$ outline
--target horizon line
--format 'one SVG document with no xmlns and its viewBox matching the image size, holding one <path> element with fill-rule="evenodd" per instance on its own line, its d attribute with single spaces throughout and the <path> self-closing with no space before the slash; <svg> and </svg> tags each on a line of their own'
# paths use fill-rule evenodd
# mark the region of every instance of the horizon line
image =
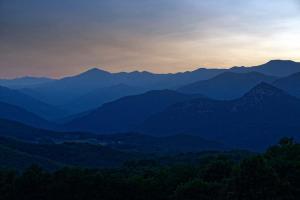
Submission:
<svg viewBox="0 0 300 200">
<path fill-rule="evenodd" d="M 113 71 L 107 70 L 102 67 L 94 66 L 86 67 L 86 69 L 81 71 L 82 72 L 75 72 L 71 74 L 67 74 L 59 76 L 36 75 L 32 75 L 30 74 L 26 75 L 22 75 L 10 77 L 0 77 L 0 80 L 12 80 L 26 78 L 40 78 L 57 80 L 69 77 L 71 77 L 86 73 L 93 70 L 97 70 L 112 74 L 127 73 L 148 73 L 156 75 L 171 74 L 176 74 L 192 72 L 202 69 L 213 70 L 219 70 L 223 69 L 226 70 L 231 69 L 237 67 L 237 68 L 241 68 L 243 67 L 248 68 L 260 66 L 268 63 L 274 61 L 290 61 L 296 63 L 300 63 L 300 61 L 291 60 L 283 59 L 271 59 L 271 60 L 264 62 L 264 63 L 252 66 L 242 66 L 244 65 L 237 66 L 239 65 L 233 66 L 212 67 L 211 68 L 206 66 L 199 66 L 192 70 L 181 71 L 165 73 L 161 73 L 145 70 L 131 70 L 125 71 L 127 70 L 121 71 Z"/>
</svg>

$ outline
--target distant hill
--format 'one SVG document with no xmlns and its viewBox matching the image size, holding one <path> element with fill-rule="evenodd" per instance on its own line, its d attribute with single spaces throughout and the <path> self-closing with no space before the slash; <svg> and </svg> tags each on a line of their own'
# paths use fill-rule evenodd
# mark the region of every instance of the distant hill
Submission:
<svg viewBox="0 0 300 200">
<path fill-rule="evenodd" d="M 190 134 L 195 134 L 207 139 L 223 142 L 232 146 L 256 150 L 260 150 L 277 141 L 284 136 L 292 136 L 299 139 L 300 126 L 299 122 L 300 118 L 300 100 L 287 94 L 283 91 L 265 83 L 261 83 L 252 89 L 242 97 L 238 99 L 229 101 L 222 101 L 206 99 L 196 99 L 176 104 L 169 107 L 163 111 L 151 117 L 143 124 L 139 130 L 145 133 L 155 135 L 172 135 L 181 133 Z"/>
<path fill-rule="evenodd" d="M 51 128 L 52 124 L 36 115 L 20 107 L 12 105 L 6 103 L 0 102 L 0 119 L 6 119 L 21 122 L 25 124 L 37 127 Z M 0 131 L 4 131 L 2 130 L 0 130 Z"/>
<path fill-rule="evenodd" d="M 39 156 L 29 154 L 25 152 L 20 151 L 14 148 L 7 147 L 6 144 L 1 144 L 1 142 L 3 142 L 1 138 L 0 139 L 0 158 L 1 156 L 0 163 L 0 169 L 20 170 L 24 170 L 30 167 L 34 164 L 40 166 L 41 166 L 47 170 L 56 170 L 66 166 L 61 163 L 56 162 Z"/>
<path fill-rule="evenodd" d="M 72 166 L 94 168 L 114 167 L 121 166 L 124 161 L 137 158 L 136 154 L 131 154 L 123 152 L 99 145 L 95 145 L 83 143 L 73 143 L 51 144 L 37 144 L 27 143 L 15 140 L 0 137 L 0 155 L 4 156 L 0 158 L 6 158 L 5 160 L 1 159 L 0 164 L 4 167 L 12 167 L 20 169 L 24 169 L 32 164 L 39 164 L 48 169 L 53 169 L 64 166 Z"/>
<path fill-rule="evenodd" d="M 170 74 L 156 74 L 148 72 L 141 72 L 137 71 L 131 72 L 127 72 L 111 73 L 100 69 L 94 68 L 80 74 L 62 78 L 57 80 L 53 80 L 33 86 L 26 86 L 26 88 L 22 90 L 33 97 L 49 104 L 63 106 L 67 106 L 71 102 L 78 101 L 83 97 L 81 106 L 85 103 L 91 103 L 91 105 L 84 106 L 82 107 L 88 108 L 94 107 L 95 102 L 85 101 L 85 95 L 90 96 L 88 95 L 102 88 L 108 88 L 117 85 L 126 85 L 135 88 L 142 88 L 148 90 L 176 89 L 181 87 L 198 81 L 210 79 L 225 72 L 236 72 L 240 73 L 257 72 L 272 76 L 276 76 L 280 77 L 287 76 L 300 71 L 300 64 L 292 61 L 274 60 L 265 64 L 252 67 L 235 67 L 228 69 L 210 69 L 202 68 L 192 71 Z M 111 100 L 111 94 L 103 92 L 103 98 L 98 100 L 100 105 Z M 130 90 L 128 93 L 124 91 L 121 96 L 127 96 L 132 94 Z"/>
<path fill-rule="evenodd" d="M 288 60 L 273 60 L 261 65 L 250 67 L 235 67 L 230 69 L 230 71 L 235 72 L 243 72 L 241 73 L 250 72 L 257 72 L 265 74 L 271 76 L 279 77 L 283 77 L 291 75 L 295 73 L 300 72 L 300 63 Z"/>
<path fill-rule="evenodd" d="M 206 140 L 198 136 L 186 135 L 176 135 L 168 137 L 157 137 L 136 133 L 125 133 L 105 135 L 100 135 L 83 132 L 56 132 L 43 129 L 39 129 L 16 122 L 2 119 L 0 119 L 0 137 L 13 139 L 33 144 L 51 144 L 74 143 L 87 143 L 96 145 L 100 145 L 123 151 L 135 153 L 151 153 L 166 154 L 173 153 L 196 152 L 206 150 L 223 150 L 227 148 L 225 145 L 217 142 Z"/>
<path fill-rule="evenodd" d="M 45 142 L 47 143 L 62 142 L 69 140 L 77 140 L 89 138 L 93 137 L 92 134 L 87 133 L 71 132 L 57 132 L 44 129 L 38 128 L 15 121 L 6 119 L 0 119 L 0 136 L 3 137 L 8 137 L 28 142 L 34 143 Z"/>
<path fill-rule="evenodd" d="M 184 86 L 178 89 L 179 92 L 190 94 L 202 94 L 208 97 L 216 99 L 232 99 L 240 97 L 252 88 L 258 84 L 262 82 L 266 82 L 270 83 L 277 79 L 275 78 L 277 77 L 269 76 L 257 72 L 239 73 L 229 72 L 225 72 L 211 79 L 207 80 L 200 81 Z"/>
<path fill-rule="evenodd" d="M 288 92 L 288 93 L 297 97 L 300 97 L 300 73 L 295 73 L 297 74 L 290 75 L 290 76 L 279 79 L 274 82 L 273 85 Z"/>
<path fill-rule="evenodd" d="M 55 80 L 53 79 L 52 79 L 44 77 L 31 77 L 27 76 L 29 77 L 23 77 L 12 79 L 0 79 L 0 85 L 6 87 L 17 89 L 25 88 L 28 87 L 32 87 L 41 84 L 47 83 Z"/>
<path fill-rule="evenodd" d="M 175 103 L 188 100 L 199 97 L 201 95 L 187 95 L 179 93 L 174 91 L 168 90 L 161 90 L 159 91 L 151 91 L 143 94 L 125 97 L 109 103 L 105 104 L 99 108 L 95 110 L 90 112 L 86 115 L 73 120 L 66 124 L 66 128 L 73 130 L 90 131 L 98 133 L 105 133 L 126 132 L 134 129 L 138 125 L 153 114 L 161 111 L 167 107 Z"/>
<path fill-rule="evenodd" d="M 175 135 L 164 137 L 157 137 L 136 133 L 120 133 L 122 134 L 102 135 L 98 135 L 97 139 L 108 146 L 121 150 L 132 152 L 136 152 L 164 154 L 184 153 L 191 152 L 196 152 L 214 150 L 224 150 L 229 147 L 227 147 L 223 144 L 218 143 L 213 141 L 206 140 L 198 136 L 192 135 Z"/>
<path fill-rule="evenodd" d="M 100 99 L 98 106 L 111 100 L 112 94 L 105 91 L 100 91 L 104 88 L 114 87 L 118 85 L 125 85 L 132 88 L 140 88 L 142 91 L 151 90 L 170 89 L 199 80 L 207 79 L 219 74 L 220 69 L 200 69 L 190 72 L 171 74 L 155 74 L 148 72 L 137 72 L 139 71 L 129 72 L 111 73 L 95 68 L 93 68 L 83 73 L 73 76 L 67 77 L 37 86 L 31 88 L 27 88 L 26 93 L 36 98 L 53 105 L 66 105 L 67 107 L 70 102 L 78 101 L 82 100 L 84 104 L 86 100 L 93 93 L 98 91 L 103 93 L 102 99 Z M 132 95 L 132 89 L 123 91 L 121 97 L 125 96 Z M 96 102 L 88 102 L 92 104 L 86 107 L 93 107 Z"/>
<path fill-rule="evenodd" d="M 71 101 L 64 105 L 62 107 L 72 113 L 79 113 L 90 110 L 95 109 L 101 106 L 105 103 L 112 101 L 114 101 L 122 97 L 131 95 L 135 95 L 141 93 L 146 92 L 146 89 L 141 88 L 137 87 L 134 87 L 123 84 L 119 84 L 113 86 L 102 88 L 97 89 Z"/>
<path fill-rule="evenodd" d="M 64 111 L 55 107 L 45 103 L 32 97 L 21 92 L 17 90 L 11 89 L 4 87 L 0 86 L 0 102 L 4 102 L 13 105 L 20 107 L 29 111 L 46 119 L 51 119 L 56 118 L 65 114 L 66 114 Z"/>
</svg>

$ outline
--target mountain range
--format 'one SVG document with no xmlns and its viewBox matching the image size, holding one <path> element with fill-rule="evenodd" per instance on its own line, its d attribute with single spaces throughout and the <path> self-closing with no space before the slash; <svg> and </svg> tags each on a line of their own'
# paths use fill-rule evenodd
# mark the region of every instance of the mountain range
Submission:
<svg viewBox="0 0 300 200">
<path fill-rule="evenodd" d="M 232 99 L 240 97 L 246 92 L 259 83 L 264 82 L 271 83 L 277 79 L 276 77 L 266 75 L 256 72 L 240 73 L 230 72 L 225 72 L 213 78 L 208 80 L 204 80 L 195 82 L 196 83 L 189 84 L 178 89 L 177 91 L 184 93 L 191 94 L 202 94 L 208 97 L 215 99 Z"/>
<path fill-rule="evenodd" d="M 226 143 L 239 148 L 244 148 L 256 150 L 263 149 L 268 145 L 273 143 L 285 136 L 291 136 L 299 139 L 300 126 L 299 122 L 300 118 L 300 100 L 295 97 L 291 96 L 285 92 L 266 83 L 261 83 L 252 89 L 242 97 L 234 100 L 225 101 L 219 100 L 214 100 L 205 98 L 195 99 L 173 105 L 161 112 L 154 115 L 143 123 L 139 130 L 145 133 L 155 135 L 166 135 L 183 133 L 188 134 L 194 134 L 209 139 Z"/>
<path fill-rule="evenodd" d="M 34 98 L 29 95 L 25 94 L 21 91 L 0 86 L 0 102 L 2 102 L 20 107 L 24 109 L 42 117 L 46 119 L 54 119 L 60 117 L 62 117 L 65 113 L 63 110 L 56 107 L 43 102 Z"/>
<path fill-rule="evenodd" d="M 28 77 L 9 80 L 0 80 L 0 136 L 11 137 L 27 142 L 41 143 L 41 141 L 64 142 L 109 144 L 109 147 L 129 151 L 153 151 L 157 149 L 162 151 L 188 150 L 188 143 L 195 151 L 197 144 L 203 150 L 204 143 L 213 144 L 221 144 L 231 148 L 244 148 L 254 150 L 261 150 L 270 144 L 276 143 L 279 138 L 285 136 L 292 136 L 298 139 L 300 112 L 300 105 L 299 101 L 300 93 L 300 63 L 289 61 L 275 60 L 259 66 L 249 67 L 235 67 L 228 69 L 209 69 L 201 68 L 194 71 L 172 74 L 155 74 L 148 72 L 128 72 L 112 73 L 94 68 L 78 75 L 56 79 Z M 184 139 L 188 138 L 186 143 L 176 143 Z M 196 144 L 192 143 L 194 137 L 198 138 Z"/>
<path fill-rule="evenodd" d="M 140 72 L 136 71 L 132 72 L 127 72 L 111 73 L 100 69 L 94 68 L 80 74 L 59 79 L 53 79 L 43 81 L 39 84 L 30 85 L 31 81 L 24 82 L 23 92 L 35 98 L 52 105 L 61 106 L 67 105 L 71 102 L 73 102 L 80 98 L 103 88 L 107 88 L 116 86 L 122 84 L 128 87 L 139 88 L 145 91 L 149 90 L 172 89 L 177 89 L 184 86 L 198 81 L 210 79 L 225 72 L 247 73 L 252 72 L 258 72 L 269 76 L 282 77 L 288 76 L 298 72 L 300 72 L 300 63 L 290 61 L 278 60 L 274 60 L 265 64 L 252 67 L 235 67 L 227 69 L 212 69 L 200 68 L 193 71 L 171 74 L 156 74 L 148 72 Z M 103 95 L 103 99 L 98 106 L 105 100 L 107 102 L 114 99 L 112 99 Z M 123 92 L 124 96 L 127 96 L 131 94 L 131 89 L 129 93 Z M 18 80 L 11 80 L 11 83 L 16 82 Z M 39 81 L 40 79 L 35 80 Z"/>
<path fill-rule="evenodd" d="M 147 92 L 143 94 L 125 97 L 124 97 L 112 102 L 104 104 L 104 105 L 90 112 L 83 116 L 77 118 L 66 124 L 67 129 L 76 130 L 90 131 L 98 133 L 105 133 L 124 132 L 132 130 L 146 119 L 152 115 L 163 110 L 169 106 L 175 103 L 188 100 L 198 97 L 202 95 L 187 95 L 179 93 L 174 91 L 168 90 L 159 90 Z"/>
<path fill-rule="evenodd" d="M 34 163 L 44 167 L 45 169 L 52 170 L 67 166 L 97 168 L 121 166 L 125 161 L 150 158 L 154 156 L 152 154 L 164 156 L 180 153 L 204 151 L 209 151 L 224 150 L 227 148 L 222 144 L 207 140 L 197 136 L 185 135 L 176 135 L 165 137 L 157 137 L 136 133 L 129 133 L 106 135 L 98 135 L 82 132 L 58 132 L 35 128 L 18 122 L 8 120 L 0 119 L 0 166 L 5 168 L 7 167 L 20 170 L 23 170 L 29 167 Z"/>
</svg>

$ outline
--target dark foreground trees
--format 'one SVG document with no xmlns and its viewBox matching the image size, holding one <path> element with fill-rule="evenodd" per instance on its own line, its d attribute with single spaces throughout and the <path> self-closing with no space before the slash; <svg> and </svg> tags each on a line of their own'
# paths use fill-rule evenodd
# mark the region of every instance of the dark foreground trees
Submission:
<svg viewBox="0 0 300 200">
<path fill-rule="evenodd" d="M 176 165 L 161 166 L 154 161 L 142 162 L 138 162 L 133 165 L 127 165 L 120 169 L 93 170 L 70 168 L 65 168 L 55 172 L 47 172 L 35 165 L 21 174 L 14 172 L 2 170 L 0 173 L 0 200 L 51 200 L 55 199 L 72 200 L 151 200 L 163 200 L 167 199 L 182 200 L 256 200 L 260 199 L 267 200 L 287 200 L 300 199 L 300 144 L 295 143 L 292 139 L 287 139 L 282 140 L 279 144 L 270 148 L 263 154 L 250 157 L 239 162 L 220 156 L 198 164 Z"/>
</svg>

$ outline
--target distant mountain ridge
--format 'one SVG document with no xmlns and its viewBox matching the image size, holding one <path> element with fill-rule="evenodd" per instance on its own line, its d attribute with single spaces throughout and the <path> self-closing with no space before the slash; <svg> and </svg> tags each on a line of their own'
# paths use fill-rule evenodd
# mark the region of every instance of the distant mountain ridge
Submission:
<svg viewBox="0 0 300 200">
<path fill-rule="evenodd" d="M 290 76 L 279 79 L 274 82 L 273 85 L 281 89 L 286 91 L 290 94 L 300 98 L 300 73 L 296 73 L 291 75 Z"/>
<path fill-rule="evenodd" d="M 190 94 L 202 94 L 208 97 L 216 99 L 232 99 L 240 97 L 246 92 L 258 84 L 262 82 L 272 83 L 278 77 L 269 76 L 256 72 L 239 73 L 233 72 L 225 72 L 213 78 L 208 80 L 199 81 L 182 87 L 177 90 L 180 92 Z"/>
<path fill-rule="evenodd" d="M 175 103 L 188 100 L 202 96 L 200 95 L 187 95 L 179 93 L 174 91 L 168 90 L 160 90 L 158 91 L 151 91 L 138 95 L 124 97 L 112 102 L 104 104 L 104 105 L 90 112 L 85 115 L 75 119 L 70 122 L 66 124 L 66 128 L 73 130 L 91 131 L 98 133 L 105 133 L 124 132 L 134 130 L 135 127 L 145 119 L 153 114 L 161 111 L 167 107 Z"/>
<path fill-rule="evenodd" d="M 139 130 L 147 134 L 162 135 L 169 135 L 181 133 L 191 134 L 195 134 L 207 139 L 223 142 L 238 147 L 251 149 L 255 150 L 262 149 L 268 145 L 285 136 L 291 136 L 299 139 L 300 126 L 299 122 L 300 118 L 300 100 L 287 94 L 283 91 L 272 86 L 266 83 L 262 83 L 252 89 L 242 97 L 238 99 L 229 101 L 225 101 L 205 99 L 196 99 L 172 105 L 162 112 L 158 113 L 150 118 L 141 126 Z"/>
<path fill-rule="evenodd" d="M 93 91 L 98 90 L 101 88 L 110 87 L 114 85 L 123 84 L 127 85 L 130 87 L 139 87 L 147 90 L 176 89 L 185 85 L 193 83 L 197 81 L 207 80 L 216 76 L 224 72 L 235 72 L 242 73 L 257 72 L 272 76 L 281 77 L 290 75 L 294 73 L 300 72 L 300 63 L 291 61 L 278 60 L 274 60 L 265 64 L 252 67 L 235 67 L 228 69 L 212 69 L 200 68 L 194 71 L 171 74 L 156 74 L 148 72 L 140 72 L 136 71 L 132 72 L 126 72 L 112 73 L 95 68 L 89 70 L 80 74 L 36 85 L 33 87 L 25 87 L 33 91 L 27 93 L 28 95 L 32 95 L 33 97 L 50 104 L 62 106 L 79 98 Z M 125 97 L 130 94 L 124 94 Z"/>
<path fill-rule="evenodd" d="M 11 79 L 0 79 L 0 85 L 3 86 L 8 87 L 14 89 L 19 89 L 27 87 L 32 87 L 36 85 L 47 83 L 55 80 L 50 78 L 44 77 L 36 77 L 26 76 L 24 77 L 17 78 Z"/>
<path fill-rule="evenodd" d="M 20 90 L 11 89 L 4 87 L 0 86 L 0 102 L 4 102 L 13 105 L 20 107 L 29 111 L 46 119 L 51 119 L 56 118 L 64 114 L 65 113 L 64 111 L 60 109 L 45 103 L 19 91 Z"/>
<path fill-rule="evenodd" d="M 231 71 L 236 72 L 244 72 L 242 73 L 249 72 L 257 72 L 265 74 L 271 76 L 279 77 L 283 77 L 291 75 L 295 73 L 300 72 L 299 70 L 300 64 L 299 62 L 295 62 L 290 60 L 272 60 L 262 65 L 261 65 L 250 67 L 235 67 L 230 69 Z"/>
<path fill-rule="evenodd" d="M 25 124 L 41 128 L 42 127 L 46 128 L 50 128 L 51 127 L 51 123 L 40 117 L 20 107 L 12 105 L 6 103 L 0 102 L 0 119 L 6 119 L 21 122 Z"/>
</svg>

